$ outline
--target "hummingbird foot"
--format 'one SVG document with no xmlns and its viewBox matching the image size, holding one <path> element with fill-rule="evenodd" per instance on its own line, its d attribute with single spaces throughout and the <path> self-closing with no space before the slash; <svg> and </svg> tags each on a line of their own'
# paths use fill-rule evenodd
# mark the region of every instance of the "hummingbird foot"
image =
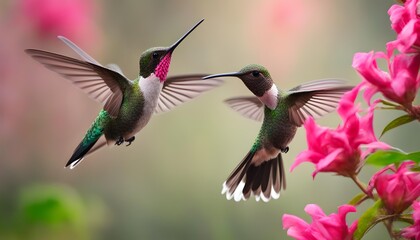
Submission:
<svg viewBox="0 0 420 240">
<path fill-rule="evenodd" d="M 130 146 L 133 141 L 135 140 L 135 136 L 134 136 L 130 137 L 131 138 L 124 140 L 127 142 L 129 143 L 125 146 Z"/>
<path fill-rule="evenodd" d="M 289 151 L 289 147 L 287 146 L 286 148 L 282 149 L 280 149 L 282 153 L 287 153 Z"/>
<path fill-rule="evenodd" d="M 115 143 L 115 145 L 119 145 L 118 146 L 122 144 L 124 141 L 124 139 L 121 135 L 119 138 Z"/>
</svg>

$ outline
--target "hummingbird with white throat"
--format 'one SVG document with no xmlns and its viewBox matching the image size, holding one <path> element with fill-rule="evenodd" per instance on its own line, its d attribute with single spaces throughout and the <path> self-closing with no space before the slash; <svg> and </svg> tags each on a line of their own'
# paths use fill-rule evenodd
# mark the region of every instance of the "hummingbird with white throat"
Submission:
<svg viewBox="0 0 420 240">
<path fill-rule="evenodd" d="M 281 188 L 286 189 L 285 175 L 282 154 L 288 152 L 290 143 L 294 137 L 297 130 L 309 117 L 317 118 L 335 110 L 343 94 L 353 88 L 344 85 L 344 81 L 335 79 L 317 80 L 300 85 L 287 91 L 283 91 L 277 88 L 267 69 L 259 65 L 251 64 L 236 72 L 217 74 L 207 76 L 202 79 L 211 79 L 223 77 L 238 77 L 255 96 L 230 98 L 225 101 L 231 108 L 248 118 L 263 122 L 258 135 L 251 149 L 223 184 L 222 194 L 226 194 L 227 199 L 233 199 L 237 201 L 249 199 L 251 195 L 255 195 L 257 202 L 261 199 L 267 203 L 271 198 L 279 199 Z"/>
<path fill-rule="evenodd" d="M 66 165 L 73 168 L 79 164 L 86 155 L 106 145 L 120 145 L 126 142 L 128 147 L 135 139 L 135 134 L 141 130 L 149 121 L 153 113 L 157 113 L 169 111 L 174 107 L 195 97 L 201 93 L 222 84 L 219 79 L 208 83 L 203 83 L 202 78 L 206 74 L 195 74 L 167 77 L 171 60 L 172 54 L 176 48 L 204 19 L 202 19 L 177 41 L 169 47 L 157 47 L 148 49 L 141 54 L 139 61 L 140 72 L 136 79 L 130 80 L 125 76 L 117 65 L 113 64 L 103 66 L 75 44 L 63 36 L 58 37 L 80 56 L 81 60 L 50 52 L 34 49 L 26 49 L 25 52 L 49 69 L 69 80 L 95 100 L 104 105 L 83 139 L 74 151 Z"/>
</svg>

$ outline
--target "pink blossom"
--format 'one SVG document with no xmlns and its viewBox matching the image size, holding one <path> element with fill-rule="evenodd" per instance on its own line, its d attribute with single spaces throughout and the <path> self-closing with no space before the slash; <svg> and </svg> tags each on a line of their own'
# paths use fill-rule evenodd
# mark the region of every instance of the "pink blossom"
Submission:
<svg viewBox="0 0 420 240">
<path fill-rule="evenodd" d="M 397 170 L 394 165 L 389 165 L 375 174 L 370 181 L 368 191 L 371 192 L 375 188 L 379 196 L 382 200 L 389 213 L 401 213 L 411 205 L 413 201 L 420 197 L 420 173 L 418 172 L 410 171 L 409 167 L 416 164 L 410 160 L 401 164 Z M 389 170 L 394 173 L 389 174 L 386 172 Z"/>
<path fill-rule="evenodd" d="M 390 14 L 391 25 L 392 29 L 398 33 L 400 33 L 407 24 L 412 20 L 416 20 L 416 19 L 419 14 L 418 5 L 419 5 L 418 0 L 407 0 L 404 5 L 404 6 L 397 4 L 392 5 L 388 11 L 389 16 Z"/>
<path fill-rule="evenodd" d="M 420 21 L 414 21 L 414 20 L 409 22 L 400 34 L 398 34 L 397 39 L 388 43 L 387 42 L 387 46 L 388 54 L 390 54 L 394 49 L 398 49 L 400 52 L 405 53 L 420 52 Z"/>
<path fill-rule="evenodd" d="M 414 99 L 420 86 L 420 76 L 419 72 L 420 62 L 420 55 L 415 55 L 399 54 L 393 57 L 388 56 L 382 52 L 375 52 L 372 51 L 368 53 L 356 53 L 353 59 L 353 66 L 361 75 L 363 77 L 368 88 L 365 92 L 364 97 L 369 102 L 375 93 L 380 92 L 389 100 L 399 103 L 404 106 L 411 106 Z M 377 67 L 377 59 L 382 59 L 386 61 L 388 66 L 388 72 L 382 70 Z"/>
<path fill-rule="evenodd" d="M 402 229 L 402 236 L 406 238 L 416 239 L 416 240 L 420 239 L 420 203 L 419 201 L 415 201 L 412 205 L 413 210 L 413 214 L 412 214 L 414 222 L 414 224 L 413 225 L 406 228 Z"/>
<path fill-rule="evenodd" d="M 63 35 L 68 37 L 77 42 L 94 42 L 98 31 L 96 19 L 95 17 L 97 8 L 93 0 L 63 0 L 59 1 L 53 0 L 21 0 L 18 10 L 24 18 L 41 37 L 55 37 L 58 35 Z"/>
<path fill-rule="evenodd" d="M 318 26 L 322 21 L 313 21 L 310 19 L 319 18 L 327 18 L 332 11 L 328 3 L 317 1 L 296 0 L 290 1 L 268 0 L 261 0 L 257 2 L 250 2 L 244 13 L 244 17 L 247 21 L 244 26 L 253 31 L 245 31 L 244 34 L 250 45 L 249 49 L 257 58 L 257 62 L 263 61 L 268 69 L 275 69 L 277 75 L 282 76 L 287 76 L 294 69 L 305 46 L 305 40 L 311 36 L 311 30 L 315 29 L 319 30 L 322 26 Z M 276 64 L 278 61 L 278 56 L 288 56 L 287 61 L 283 61 L 282 64 Z"/>
<path fill-rule="evenodd" d="M 319 172 L 334 172 L 340 175 L 347 176 L 353 176 L 361 164 L 361 159 L 364 159 L 366 155 L 377 149 L 384 149 L 389 148 L 387 144 L 378 141 L 374 134 L 372 122 L 373 120 L 373 107 L 369 109 L 368 113 L 363 116 L 358 115 L 360 111 L 359 107 L 354 105 L 355 99 L 362 85 L 359 85 L 349 92 L 345 94 L 340 102 L 338 111 L 344 123 L 338 126 L 336 130 L 316 125 L 315 121 L 311 118 L 306 121 L 304 125 L 306 132 L 308 149 L 300 153 L 291 167 L 291 171 L 297 166 L 304 162 L 312 162 L 315 166 L 314 176 Z"/>
<path fill-rule="evenodd" d="M 349 227 L 348 227 L 345 219 L 348 212 L 356 212 L 356 207 L 349 205 L 343 205 L 338 208 L 338 213 L 333 213 L 327 217 L 320 207 L 314 204 L 309 204 L 305 207 L 305 211 L 312 217 L 312 223 L 307 223 L 302 219 L 292 215 L 284 214 L 282 220 L 284 229 L 288 229 L 286 234 L 298 240 L 316 240 L 320 239 L 327 240 L 337 240 L 335 239 L 349 240 L 353 238 L 353 234 L 357 227 L 357 220 Z"/>
<path fill-rule="evenodd" d="M 400 52 L 406 53 L 415 51 L 419 52 L 420 48 L 420 5 L 418 0 L 407 0 L 403 6 L 401 6 L 396 4 L 391 7 L 388 12 L 390 16 L 391 23 L 391 27 L 395 30 L 398 35 L 396 40 L 391 42 L 387 44 L 388 51 L 389 55 L 396 47 Z"/>
</svg>

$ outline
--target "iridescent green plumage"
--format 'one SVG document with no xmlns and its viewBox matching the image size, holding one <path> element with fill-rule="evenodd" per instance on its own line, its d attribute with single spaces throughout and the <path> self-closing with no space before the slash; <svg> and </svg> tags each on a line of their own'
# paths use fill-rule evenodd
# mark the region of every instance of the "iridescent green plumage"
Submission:
<svg viewBox="0 0 420 240">
<path fill-rule="evenodd" d="M 94 122 L 87 132 L 82 142 L 83 145 L 89 144 L 97 140 L 103 133 L 105 128 L 112 119 L 108 112 L 104 110 L 101 110 Z"/>
<path fill-rule="evenodd" d="M 91 126 L 86 133 L 80 144 L 76 148 L 70 158 L 68 166 L 74 166 L 78 164 L 83 158 L 92 148 L 103 134 L 105 128 L 112 119 L 106 110 L 101 110 L 99 114 Z"/>
<path fill-rule="evenodd" d="M 221 81 L 217 80 L 209 84 L 200 80 L 206 74 L 194 74 L 171 77 L 167 78 L 166 75 L 169 69 L 172 54 L 175 49 L 203 20 L 201 20 L 177 41 L 169 47 L 152 48 L 143 52 L 139 60 L 140 68 L 139 77 L 132 81 L 126 78 L 119 67 L 114 64 L 103 66 L 72 42 L 64 37 L 58 37 L 79 55 L 82 60 L 76 59 L 58 54 L 34 49 L 26 49 L 28 54 L 48 68 L 60 74 L 85 92 L 92 98 L 104 105 L 104 106 L 67 163 L 66 167 L 74 168 L 82 160 L 85 155 L 93 152 L 106 144 L 111 145 L 120 145 L 125 142 L 129 145 L 134 141 L 136 133 L 140 131 L 149 121 L 153 113 L 169 111 L 174 107 L 195 97 L 201 93 L 219 85 Z"/>
<path fill-rule="evenodd" d="M 236 72 L 211 75 L 204 78 L 208 79 L 216 77 L 231 76 L 240 78 L 250 91 L 254 93 L 255 97 L 242 97 L 227 99 L 226 104 L 246 117 L 263 122 L 259 132 L 251 149 L 234 171 L 230 175 L 223 185 L 222 193 L 226 193 L 228 199 L 232 198 L 237 201 L 248 199 L 251 195 L 255 195 L 257 200 L 261 199 L 265 201 L 279 197 L 281 188 L 286 187 L 283 163 L 281 152 L 286 153 L 298 127 L 302 125 L 308 117 L 320 117 L 329 112 L 334 111 L 342 95 L 353 87 L 345 86 L 341 80 L 320 80 L 307 83 L 294 88 L 286 92 L 277 89 L 267 69 L 259 65 L 253 64 L 247 66 Z"/>
</svg>

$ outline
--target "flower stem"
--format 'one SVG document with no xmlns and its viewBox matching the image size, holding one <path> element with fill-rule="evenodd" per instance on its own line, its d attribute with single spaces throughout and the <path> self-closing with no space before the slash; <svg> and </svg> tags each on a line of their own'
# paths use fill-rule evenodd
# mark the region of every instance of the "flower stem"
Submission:
<svg viewBox="0 0 420 240">
<path fill-rule="evenodd" d="M 386 228 L 389 234 L 391 239 L 395 239 L 395 240 L 399 239 L 393 231 L 392 228 L 393 222 L 395 218 L 399 216 L 397 215 L 393 214 L 395 215 L 389 215 L 376 219 L 373 225 L 375 225 L 379 223 L 380 222 L 382 222 Z"/>
<path fill-rule="evenodd" d="M 411 106 L 405 107 L 405 109 L 404 110 L 410 115 L 415 118 L 419 121 L 420 121 L 420 107 L 419 105 L 415 106 L 409 105 Z"/>
<path fill-rule="evenodd" d="M 390 220 L 383 221 L 384 224 L 391 238 L 392 239 L 398 240 L 396 239 L 398 239 L 395 235 L 392 229 L 392 219 L 388 219 Z"/>
<path fill-rule="evenodd" d="M 368 198 L 372 198 L 374 197 L 370 194 L 368 192 L 366 188 L 364 183 L 360 181 L 358 177 L 355 175 L 354 175 L 350 176 L 350 177 L 362 191 L 364 193 L 368 196 L 370 197 Z"/>
</svg>

